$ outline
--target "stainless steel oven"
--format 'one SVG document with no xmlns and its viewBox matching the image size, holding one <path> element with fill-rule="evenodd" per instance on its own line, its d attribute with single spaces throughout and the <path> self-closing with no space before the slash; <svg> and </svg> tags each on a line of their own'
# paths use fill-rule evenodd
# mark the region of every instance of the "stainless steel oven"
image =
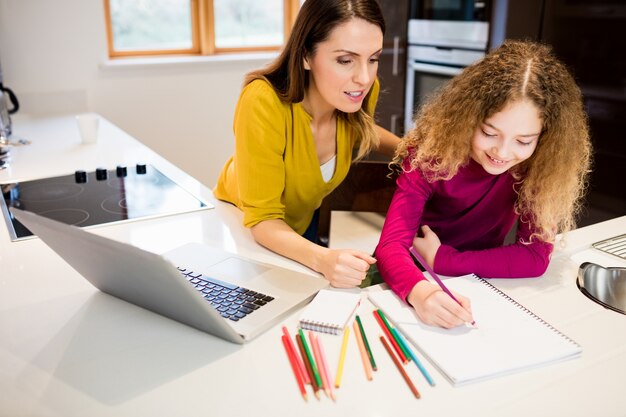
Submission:
<svg viewBox="0 0 626 417">
<path fill-rule="evenodd" d="M 487 22 L 489 19 L 489 0 L 412 0 L 410 10 L 410 19 L 436 20 L 459 21 L 480 21 Z"/>
<path fill-rule="evenodd" d="M 408 29 L 408 43 L 405 104 L 405 133 L 413 127 L 413 115 L 429 95 L 446 82 L 459 73 L 467 66 L 483 57 L 487 48 L 488 32 L 488 23 L 480 21 L 448 21 L 417 19 L 410 19 Z"/>
</svg>

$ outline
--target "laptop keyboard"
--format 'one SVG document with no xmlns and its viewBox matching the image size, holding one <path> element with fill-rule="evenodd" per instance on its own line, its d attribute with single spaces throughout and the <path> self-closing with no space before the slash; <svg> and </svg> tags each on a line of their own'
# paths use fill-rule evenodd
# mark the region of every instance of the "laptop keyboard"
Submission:
<svg viewBox="0 0 626 417">
<path fill-rule="evenodd" d="M 597 249 L 605 252 L 619 257 L 626 260 L 626 234 L 618 236 L 594 243 L 592 246 Z"/>
<path fill-rule="evenodd" d="M 200 273 L 196 273 L 186 268 L 178 267 L 178 269 L 181 273 L 202 295 L 223 317 L 233 321 L 237 321 L 253 313 L 273 300 L 273 297 L 209 277 Z"/>
</svg>

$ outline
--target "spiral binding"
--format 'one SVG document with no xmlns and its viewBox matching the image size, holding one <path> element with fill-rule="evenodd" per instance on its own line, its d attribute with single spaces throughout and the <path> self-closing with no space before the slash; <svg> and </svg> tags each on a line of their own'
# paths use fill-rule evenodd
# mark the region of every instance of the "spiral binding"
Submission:
<svg viewBox="0 0 626 417">
<path fill-rule="evenodd" d="M 530 310 L 526 307 L 498 288 L 489 282 L 482 278 L 475 275 L 473 275 L 478 281 L 482 283 L 519 308 L 534 319 L 538 321 L 557 334 L 568 341 L 576 346 L 580 347 L 580 345 L 572 339 L 557 329 L 549 323 Z"/>
<path fill-rule="evenodd" d="M 340 332 L 341 328 L 338 325 L 330 323 L 313 321 L 300 321 L 300 326 L 302 329 L 315 331 L 325 333 L 336 335 Z"/>
</svg>

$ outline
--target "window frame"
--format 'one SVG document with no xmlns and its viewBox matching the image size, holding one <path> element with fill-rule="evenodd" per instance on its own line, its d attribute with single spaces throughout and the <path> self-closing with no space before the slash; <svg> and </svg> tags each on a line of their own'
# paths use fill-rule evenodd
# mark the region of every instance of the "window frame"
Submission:
<svg viewBox="0 0 626 417">
<path fill-rule="evenodd" d="M 283 45 L 275 46 L 239 47 L 229 48 L 219 48 L 215 46 L 214 4 L 213 0 L 190 0 L 191 6 L 192 46 L 186 49 L 138 50 L 114 50 L 112 21 L 109 0 L 103 0 L 109 58 L 116 58 L 189 55 L 202 56 L 235 53 L 270 51 L 280 50 Z M 283 0 L 284 32 L 283 44 L 285 43 L 290 33 L 301 4 L 300 0 Z"/>
</svg>

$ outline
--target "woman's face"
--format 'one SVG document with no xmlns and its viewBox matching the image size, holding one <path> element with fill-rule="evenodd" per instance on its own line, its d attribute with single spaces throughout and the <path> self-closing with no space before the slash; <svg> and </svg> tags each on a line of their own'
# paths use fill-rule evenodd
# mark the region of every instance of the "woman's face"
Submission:
<svg viewBox="0 0 626 417">
<path fill-rule="evenodd" d="M 382 51 L 383 36 L 381 28 L 360 18 L 354 18 L 349 21 L 336 27 L 331 33 L 327 40 L 318 44 L 314 53 L 306 58 L 304 63 L 305 69 L 309 70 L 309 85 L 305 99 L 314 111 L 339 110 L 346 113 L 351 113 L 359 110 L 365 97 L 376 79 L 379 57 Z"/>
<path fill-rule="evenodd" d="M 531 157 L 536 147 L 542 128 L 542 122 L 539 111 L 531 101 L 521 100 L 509 104 L 501 111 L 484 120 L 477 128 L 471 143 L 471 157 L 477 162 L 489 173 L 495 175 L 500 174 Z"/>
</svg>

